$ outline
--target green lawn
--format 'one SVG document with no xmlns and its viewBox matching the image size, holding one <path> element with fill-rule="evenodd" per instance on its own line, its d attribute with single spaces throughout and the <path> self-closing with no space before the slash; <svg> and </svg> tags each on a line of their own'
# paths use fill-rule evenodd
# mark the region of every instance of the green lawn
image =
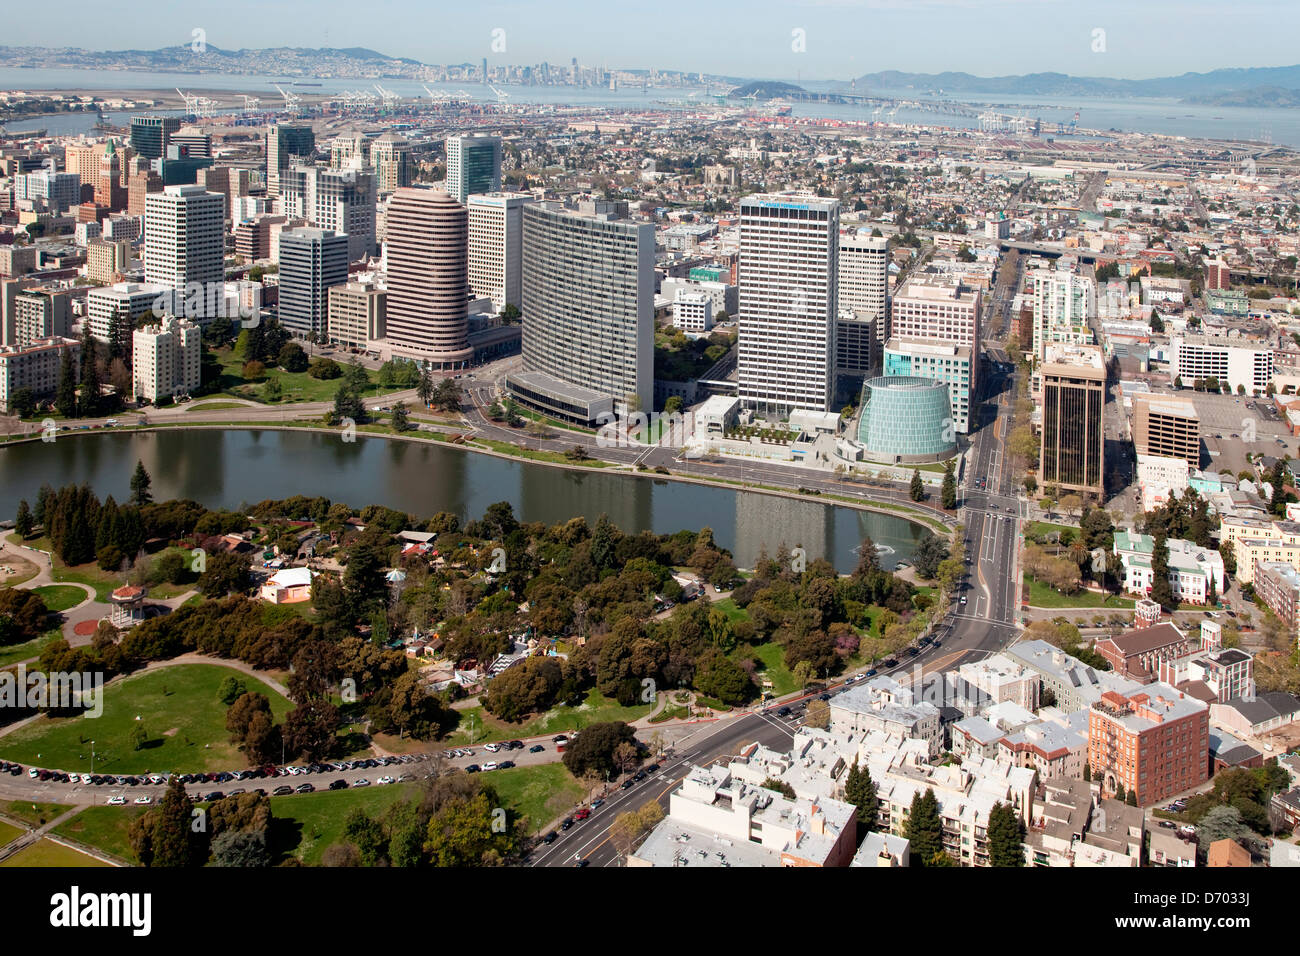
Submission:
<svg viewBox="0 0 1300 956">
<path fill-rule="evenodd" d="M 1024 579 L 1029 587 L 1030 595 L 1029 604 L 1034 607 L 1061 608 L 1093 608 L 1130 609 L 1134 607 L 1133 599 L 1108 595 L 1104 596 L 1090 591 L 1082 590 L 1072 595 L 1064 595 L 1052 587 L 1025 574 Z"/>
<path fill-rule="evenodd" d="M 81 588 L 70 585 L 48 585 L 33 589 L 34 593 L 39 594 L 44 600 L 48 609 L 53 612 L 62 612 L 74 607 L 88 599 L 86 594 Z"/>
<path fill-rule="evenodd" d="M 0 863 L 0 867 L 29 868 L 106 867 L 110 865 L 80 852 L 47 839 L 43 839 L 24 849 Z"/>
<path fill-rule="evenodd" d="M 33 803 L 29 801 L 11 801 L 0 805 L 0 812 L 6 816 L 29 824 L 35 827 L 42 826 L 73 807 L 70 805 L 51 803 Z"/>
<path fill-rule="evenodd" d="M 63 633 L 56 627 L 40 637 L 21 644 L 11 645 L 0 648 L 0 667 L 7 666 L 14 663 L 38 656 L 43 648 L 51 642 L 60 639 Z"/>
<path fill-rule="evenodd" d="M 581 728 L 597 722 L 620 721 L 630 722 L 649 714 L 652 704 L 638 704 L 632 707 L 625 707 L 591 689 L 584 703 L 576 707 L 559 706 L 523 724 L 511 724 L 496 719 L 479 707 L 462 710 L 460 726 L 446 742 L 452 747 L 472 745 L 501 740 L 554 734 Z M 470 734 L 472 718 L 473 740 Z"/>
<path fill-rule="evenodd" d="M 782 696 L 797 690 L 799 686 L 786 666 L 783 659 L 784 649 L 780 644 L 769 642 L 754 647 L 753 652 L 763 664 L 763 669 L 760 673 L 760 678 L 772 681 L 772 693 L 776 696 Z"/>
<path fill-rule="evenodd" d="M 215 410 L 237 408 L 245 408 L 249 407 L 240 402 L 230 401 L 202 401 L 188 405 L 186 411 L 208 410 Z"/>
<path fill-rule="evenodd" d="M 333 792 L 329 791 L 271 798 L 273 821 L 270 841 L 273 858 L 290 855 L 309 865 L 318 865 L 325 850 L 331 845 L 342 841 L 344 825 L 348 814 L 358 806 L 374 817 L 380 817 L 384 810 L 401 799 L 416 794 L 415 784 L 392 784 Z"/>
<path fill-rule="evenodd" d="M 26 831 L 6 823 L 0 821 L 0 849 L 12 842 Z"/>
<path fill-rule="evenodd" d="M 474 439 L 474 444 L 508 455 L 532 460 L 557 463 L 578 467 L 604 468 L 610 467 L 611 463 L 593 457 L 579 462 L 571 460 L 562 453 L 535 450 L 522 448 L 509 443 L 483 438 Z"/>
<path fill-rule="evenodd" d="M 1042 521 L 1029 521 L 1024 524 L 1024 533 L 1027 540 L 1036 537 L 1045 537 L 1057 533 L 1069 531 L 1079 534 L 1079 528 L 1070 526 Z"/>
<path fill-rule="evenodd" d="M 243 378 L 242 369 L 245 361 L 234 353 L 234 348 L 220 348 L 214 352 L 221 370 L 218 387 L 221 391 L 237 397 L 263 402 L 266 386 L 272 380 L 278 380 L 281 387 L 281 400 L 270 404 L 284 405 L 299 402 L 316 402 L 332 400 L 343 378 L 315 379 L 306 372 L 290 373 L 268 365 L 262 378 L 251 382 Z M 397 388 L 384 389 L 377 385 L 377 373 L 367 369 L 368 387 L 363 390 L 362 397 L 367 398 L 402 390 Z M 348 363 L 347 357 L 332 356 L 345 369 Z"/>
<path fill-rule="evenodd" d="M 524 818 L 528 832 L 535 833 L 551 821 L 573 807 L 584 795 L 583 787 L 562 764 L 557 762 L 489 772 L 483 778 L 483 782 L 492 786 L 508 809 Z"/>
<path fill-rule="evenodd" d="M 736 605 L 730 596 L 723 599 L 712 602 L 712 607 L 722 610 L 727 616 L 730 621 L 734 622 L 740 620 L 748 619 L 749 615 L 747 610 Z"/>
<path fill-rule="evenodd" d="M 230 668 L 213 664 L 189 664 L 159 669 L 113 682 L 104 689 L 103 714 L 97 720 L 84 716 L 65 718 L 43 717 L 0 740 L 0 753 L 20 763 L 69 771 L 90 770 L 92 739 L 94 744 L 94 769 L 116 774 L 171 771 L 223 770 L 246 766 L 246 760 L 229 741 L 225 725 L 226 706 L 217 699 L 218 687 L 228 675 L 242 680 L 249 689 L 269 696 L 277 722 L 292 708 L 290 702 L 256 680 Z M 149 736 L 143 748 L 136 751 L 132 737 L 137 715 Z"/>
<path fill-rule="evenodd" d="M 136 818 L 145 812 L 148 808 L 133 806 L 96 806 L 90 807 L 56 827 L 53 832 L 93 847 L 126 862 L 135 863 L 135 858 L 129 839 L 129 827 Z"/>
</svg>

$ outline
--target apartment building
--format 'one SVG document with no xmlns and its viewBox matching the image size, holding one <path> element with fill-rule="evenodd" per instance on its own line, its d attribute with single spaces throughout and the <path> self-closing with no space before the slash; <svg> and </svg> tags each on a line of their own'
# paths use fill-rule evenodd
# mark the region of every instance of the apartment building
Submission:
<svg viewBox="0 0 1300 956">
<path fill-rule="evenodd" d="M 1022 663 L 1002 654 L 996 654 L 983 660 L 964 664 L 959 667 L 957 672 L 959 696 L 963 699 L 975 699 L 982 705 L 997 704 L 1010 701 L 1030 711 L 1036 711 L 1039 705 L 1040 681 L 1037 675 Z"/>
<path fill-rule="evenodd" d="M 1094 781 L 1101 780 L 1103 796 L 1113 796 L 1121 784 L 1125 793 L 1134 792 L 1140 805 L 1150 805 L 1204 783 L 1209 775 L 1209 706 L 1166 684 L 1156 682 L 1129 696 L 1108 690 L 1090 709 L 1088 760 Z"/>
<path fill-rule="evenodd" d="M 842 236 L 839 240 L 839 281 L 837 299 L 837 312 L 857 315 L 856 322 L 870 322 L 875 343 L 873 354 L 878 354 L 890 334 L 888 327 L 889 305 L 888 293 L 889 273 L 888 239 L 884 237 L 875 237 L 859 232 L 851 236 Z M 872 369 L 869 364 L 862 372 Z"/>
<path fill-rule="evenodd" d="M 207 192 L 198 185 L 166 186 L 162 192 L 148 194 L 146 201 L 145 251 L 145 280 L 175 290 L 184 296 L 184 315 L 201 322 L 211 321 L 218 313 L 219 291 L 224 280 L 224 200 L 221 195 Z"/>
<path fill-rule="evenodd" d="M 122 273 L 130 267 L 130 244 L 127 240 L 110 241 L 100 238 L 90 240 L 87 244 L 87 263 L 86 276 L 93 284 L 106 285 L 120 281 Z"/>
<path fill-rule="evenodd" d="M 1037 362 L 1044 359 L 1046 346 L 1050 344 L 1085 345 L 1095 341 L 1088 321 L 1097 316 L 1097 301 L 1096 282 L 1090 277 L 1077 274 L 1071 269 L 1057 267 L 1052 269 L 1033 269 L 1027 274 L 1026 285 L 1031 291 L 1033 312 L 1033 353 Z"/>
<path fill-rule="evenodd" d="M 1236 563 L 1236 577 L 1239 584 L 1253 584 L 1257 562 L 1282 562 L 1300 570 L 1300 522 L 1260 519 L 1248 517 L 1226 515 L 1221 518 L 1220 533 L 1222 541 L 1233 546 Z"/>
<path fill-rule="evenodd" d="M 1096 651 L 1110 663 L 1115 673 L 1142 682 L 1155 679 L 1161 662 L 1186 656 L 1191 651 L 1191 645 L 1186 634 L 1168 622 L 1132 629 L 1116 637 L 1098 640 L 1094 646 Z"/>
<path fill-rule="evenodd" d="M 1300 638 L 1300 573 L 1294 565 L 1288 562 L 1260 560 L 1256 558 L 1252 578 L 1256 597 L 1271 609 L 1287 626 L 1292 635 Z"/>
<path fill-rule="evenodd" d="M 70 352 L 74 367 L 80 358 L 80 345 L 75 339 L 58 337 L 34 341 L 24 346 L 0 346 L 0 407 L 10 411 L 14 394 L 21 389 L 29 389 L 36 399 L 51 398 L 57 389 L 64 352 Z"/>
<path fill-rule="evenodd" d="M 35 287 L 22 290 L 14 297 L 13 312 L 12 337 L 6 336 L 6 342 L 19 346 L 27 346 L 41 340 L 70 336 L 72 324 L 72 291 L 43 287 Z"/>
<path fill-rule="evenodd" d="M 159 397 L 186 394 L 198 388 L 201 383 L 200 371 L 201 357 L 201 330 L 197 324 L 169 315 L 158 324 L 136 329 L 132 336 L 132 374 L 135 396 L 138 401 L 158 402 Z"/>
<path fill-rule="evenodd" d="M 1050 690 L 1055 698 L 1057 707 L 1068 713 L 1088 707 L 1106 691 L 1133 692 L 1142 687 L 1140 683 L 1109 671 L 1099 671 L 1090 667 L 1051 644 L 1042 640 L 1018 641 L 1002 653 L 1038 674 L 1044 691 Z"/>
<path fill-rule="evenodd" d="M 628 861 L 628 866 L 723 866 L 845 867 L 851 864 L 857 849 L 856 809 L 850 804 L 828 797 L 792 800 L 774 791 L 734 778 L 729 767 L 694 767 L 671 794 L 668 815 Z"/>
<path fill-rule="evenodd" d="M 955 282 L 943 276 L 920 275 L 910 279 L 894 295 L 890 306 L 889 337 L 907 340 L 922 340 L 953 344 L 971 349 L 977 356 L 981 347 L 981 327 L 982 295 L 980 291 Z"/>
<path fill-rule="evenodd" d="M 375 253 L 377 183 L 372 172 L 353 169 L 339 170 L 300 165 L 294 165 L 281 174 L 279 187 L 283 213 L 290 218 L 299 217 L 307 219 L 313 226 L 347 236 L 349 261 L 356 261 Z"/>
</svg>

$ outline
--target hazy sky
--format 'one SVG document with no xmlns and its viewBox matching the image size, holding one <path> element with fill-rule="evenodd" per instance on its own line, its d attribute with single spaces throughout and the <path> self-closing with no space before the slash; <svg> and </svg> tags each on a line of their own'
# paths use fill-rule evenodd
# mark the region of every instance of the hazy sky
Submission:
<svg viewBox="0 0 1300 956">
<path fill-rule="evenodd" d="M 1300 0 L 864 0 L 473 0 L 224 0 L 220 3 L 141 0 L 115 5 L 96 0 L 60 0 L 57 17 L 8 17 L 0 44 L 122 49 L 189 44 L 194 27 L 205 29 L 208 42 L 224 48 L 362 46 L 431 63 L 476 62 L 486 55 L 492 63 L 566 63 L 575 55 L 583 65 L 694 70 L 754 77 L 842 79 L 887 69 L 917 72 L 963 71 L 987 76 L 1056 70 L 1077 75 L 1139 78 L 1234 67 L 1292 65 L 1300 61 L 1294 40 L 1300 21 Z M 493 51 L 494 30 L 499 45 L 504 38 L 505 52 Z"/>
</svg>

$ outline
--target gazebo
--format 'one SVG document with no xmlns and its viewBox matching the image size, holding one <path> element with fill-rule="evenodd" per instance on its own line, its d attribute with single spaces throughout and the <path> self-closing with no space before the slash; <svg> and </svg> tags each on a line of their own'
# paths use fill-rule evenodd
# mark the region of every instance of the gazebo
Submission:
<svg viewBox="0 0 1300 956">
<path fill-rule="evenodd" d="M 147 587 L 127 584 L 113 591 L 111 595 L 112 609 L 109 620 L 118 629 L 129 629 L 144 620 L 144 600 L 147 595 Z"/>
</svg>

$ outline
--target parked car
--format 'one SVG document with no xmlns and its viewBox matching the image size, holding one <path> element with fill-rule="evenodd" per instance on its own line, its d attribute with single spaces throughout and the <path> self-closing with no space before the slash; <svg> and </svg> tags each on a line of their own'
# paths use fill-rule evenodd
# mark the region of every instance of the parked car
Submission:
<svg viewBox="0 0 1300 956">
<path fill-rule="evenodd" d="M 134 799 L 133 803 L 137 805 L 148 805 L 153 803 L 152 796 L 144 795 Z"/>
<path fill-rule="evenodd" d="M 390 784 L 394 782 L 394 778 L 389 775 L 385 775 L 378 778 L 376 782 L 379 785 L 385 785 Z"/>
<path fill-rule="evenodd" d="M 371 785 L 370 781 L 365 778 L 360 778 L 354 782 L 353 781 L 352 787 L 355 788 L 367 787 Z"/>
<path fill-rule="evenodd" d="M 330 784 L 328 790 L 333 791 L 347 789 L 349 785 L 346 780 L 341 778 L 335 780 Z"/>
<path fill-rule="evenodd" d="M 558 838 L 558 834 L 554 831 L 550 831 L 542 837 L 542 842 L 547 845 L 554 843 Z"/>
<path fill-rule="evenodd" d="M 289 795 L 293 793 L 293 788 L 287 785 L 282 785 L 277 787 L 272 791 L 272 795 L 278 796 Z"/>
<path fill-rule="evenodd" d="M 538 744 L 533 746 L 529 748 L 529 753 L 539 753 L 544 751 L 545 749 L 543 745 Z"/>
<path fill-rule="evenodd" d="M 308 782 L 306 782 L 295 788 L 295 793 L 311 793 L 315 791 L 314 785 Z"/>
<path fill-rule="evenodd" d="M 116 795 L 107 799 L 107 804 L 115 806 L 125 805 L 126 801 L 125 797 L 121 795 Z"/>
</svg>

